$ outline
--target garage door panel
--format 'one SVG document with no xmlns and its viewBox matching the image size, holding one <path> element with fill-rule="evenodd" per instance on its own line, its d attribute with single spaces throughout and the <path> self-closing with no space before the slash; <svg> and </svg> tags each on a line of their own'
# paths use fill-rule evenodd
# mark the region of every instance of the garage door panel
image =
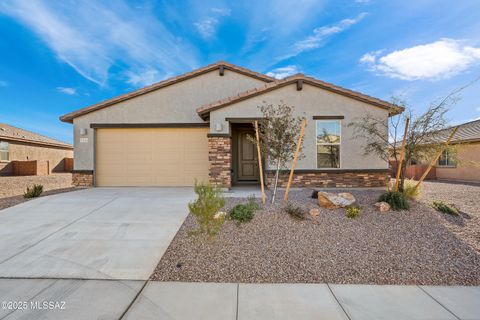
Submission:
<svg viewBox="0 0 480 320">
<path fill-rule="evenodd" d="M 208 151 L 207 128 L 150 128 L 122 129 L 96 129 L 96 182 L 98 186 L 193 186 L 196 177 L 199 181 L 208 181 Z"/>
</svg>

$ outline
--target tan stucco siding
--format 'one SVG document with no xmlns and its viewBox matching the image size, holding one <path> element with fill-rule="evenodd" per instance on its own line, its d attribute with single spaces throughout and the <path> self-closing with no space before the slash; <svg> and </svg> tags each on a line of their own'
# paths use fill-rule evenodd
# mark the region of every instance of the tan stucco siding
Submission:
<svg viewBox="0 0 480 320">
<path fill-rule="evenodd" d="M 436 173 L 437 179 L 463 180 L 466 181 L 480 181 L 480 143 L 473 143 L 471 144 L 457 145 L 456 149 L 457 155 L 458 163 L 456 167 L 436 167 Z"/>
<path fill-rule="evenodd" d="M 85 115 L 74 119 L 74 141 L 75 151 L 74 170 L 94 170 L 94 159 L 93 130 L 89 128 L 91 123 L 200 123 L 204 122 L 198 115 L 195 109 L 200 106 L 262 85 L 266 82 L 231 71 L 226 70 L 223 76 L 219 76 L 218 69 L 193 78 L 152 92 Z M 80 142 L 80 136 L 79 132 L 81 128 L 87 129 L 88 133 L 81 138 L 87 138 L 88 142 Z"/>
<path fill-rule="evenodd" d="M 9 144 L 9 162 L 0 162 L 0 174 L 4 175 L 12 173 L 11 161 L 20 160 L 18 161 L 33 160 L 49 160 L 50 172 L 63 171 L 63 159 L 67 157 L 72 159 L 74 151 L 65 149 L 42 146 L 25 143 L 11 141 L 7 141 Z"/>
<path fill-rule="evenodd" d="M 305 158 L 297 162 L 297 169 L 316 169 L 316 126 L 312 116 L 343 116 L 341 131 L 342 136 L 340 169 L 384 169 L 388 168 L 387 162 L 375 155 L 364 156 L 364 148 L 366 143 L 365 139 L 354 139 L 354 129 L 347 124 L 369 113 L 376 118 L 388 122 L 388 111 L 362 102 L 309 85 L 304 85 L 301 91 L 296 91 L 296 84 L 288 86 L 260 95 L 214 111 L 210 113 L 210 132 L 215 133 L 230 133 L 229 123 L 224 118 L 261 117 L 258 107 L 264 102 L 278 104 L 282 101 L 291 106 L 295 106 L 297 115 L 305 114 L 308 121 L 303 146 Z M 216 124 L 222 124 L 222 131 L 216 131 Z"/>
</svg>

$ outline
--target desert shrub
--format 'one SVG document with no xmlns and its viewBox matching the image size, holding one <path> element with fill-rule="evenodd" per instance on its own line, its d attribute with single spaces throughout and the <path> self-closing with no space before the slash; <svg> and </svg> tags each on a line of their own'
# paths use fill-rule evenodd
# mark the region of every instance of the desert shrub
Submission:
<svg viewBox="0 0 480 320">
<path fill-rule="evenodd" d="M 406 199 L 410 200 L 414 200 L 417 199 L 421 192 L 421 188 L 415 188 L 415 184 L 416 185 L 412 180 L 405 180 L 404 189 L 403 188 L 403 193 Z"/>
<path fill-rule="evenodd" d="M 224 207 L 225 203 L 221 189 L 217 187 L 213 187 L 210 183 L 205 184 L 203 183 L 197 184 L 197 181 L 195 184 L 194 190 L 198 197 L 195 201 L 189 203 L 188 207 L 191 214 L 194 215 L 199 225 L 199 232 L 206 233 L 210 236 L 215 236 L 218 232 L 223 224 L 225 219 L 225 215 L 220 213 L 220 209 Z"/>
<path fill-rule="evenodd" d="M 234 220 L 236 220 L 238 224 L 243 222 L 247 222 L 254 218 L 254 210 L 250 205 L 246 204 L 237 204 L 230 212 L 230 217 Z"/>
<path fill-rule="evenodd" d="M 261 209 L 261 205 L 257 202 L 255 196 L 253 195 L 248 197 L 247 198 L 247 205 L 255 211 Z"/>
<path fill-rule="evenodd" d="M 438 211 L 440 211 L 440 212 L 452 215 L 458 215 L 459 213 L 457 209 L 451 205 L 448 204 L 442 201 L 433 201 L 432 206 L 434 208 Z"/>
<path fill-rule="evenodd" d="M 298 220 L 304 220 L 306 217 L 306 210 L 298 206 L 294 205 L 290 203 L 286 203 L 288 204 L 284 207 L 284 211 L 290 215 L 292 217 Z"/>
<path fill-rule="evenodd" d="M 380 202 L 386 202 L 390 205 L 391 209 L 396 211 L 403 210 L 409 210 L 410 206 L 404 194 L 398 191 L 388 191 L 381 195 L 378 200 Z"/>
<path fill-rule="evenodd" d="M 32 188 L 27 187 L 27 188 L 24 194 L 24 198 L 34 198 L 40 196 L 43 191 L 43 185 L 38 185 L 34 184 Z"/>
<path fill-rule="evenodd" d="M 239 204 L 234 207 L 230 212 L 230 216 L 232 219 L 237 221 L 237 224 L 244 223 L 242 222 L 247 222 L 253 219 L 256 210 L 257 210 L 261 208 L 260 204 L 256 202 L 256 200 L 254 196 L 249 196 L 247 199 L 247 203 L 245 204 Z"/>
<path fill-rule="evenodd" d="M 345 216 L 348 218 L 355 218 L 359 216 L 361 211 L 361 208 L 358 206 L 350 206 L 345 209 Z"/>
</svg>

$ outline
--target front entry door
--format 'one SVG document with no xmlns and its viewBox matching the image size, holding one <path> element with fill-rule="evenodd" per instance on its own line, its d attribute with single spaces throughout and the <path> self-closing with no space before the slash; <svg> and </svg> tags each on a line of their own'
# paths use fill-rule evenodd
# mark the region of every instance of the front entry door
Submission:
<svg viewBox="0 0 480 320">
<path fill-rule="evenodd" d="M 258 160 L 256 145 L 251 142 L 248 138 L 249 135 L 254 137 L 254 132 L 250 130 L 241 130 L 238 135 L 238 175 L 237 179 L 240 181 L 258 181 L 259 177 Z"/>
</svg>

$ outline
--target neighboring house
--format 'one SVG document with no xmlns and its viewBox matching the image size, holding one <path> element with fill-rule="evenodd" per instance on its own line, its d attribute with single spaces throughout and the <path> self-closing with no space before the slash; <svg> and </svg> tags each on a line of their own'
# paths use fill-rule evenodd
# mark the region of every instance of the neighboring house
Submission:
<svg viewBox="0 0 480 320">
<path fill-rule="evenodd" d="M 73 146 L 69 144 L 38 134 L 9 125 L 0 123 L 0 175 L 10 175 L 14 173 L 14 165 L 16 161 L 48 161 L 46 168 L 46 173 L 57 172 L 61 172 L 65 170 L 65 158 L 73 158 Z"/>
<path fill-rule="evenodd" d="M 426 176 L 425 180 L 454 180 L 480 182 L 480 120 L 477 120 L 458 125 L 458 129 L 449 146 L 442 154 L 435 165 Z M 426 159 L 425 161 L 412 161 L 407 165 L 405 174 L 406 178 L 418 180 L 429 167 L 429 163 Z M 441 142 L 446 142 L 452 131 L 452 127 L 437 132 L 436 139 Z M 396 163 L 392 156 L 390 162 L 392 170 L 391 176 L 394 177 L 397 171 Z"/>
<path fill-rule="evenodd" d="M 472 181 L 480 182 L 480 120 L 468 122 L 460 125 L 458 130 L 452 142 L 452 148 L 448 148 L 441 156 L 437 163 L 435 173 L 437 179 Z M 445 141 L 447 138 L 447 133 L 445 136 Z"/>
<path fill-rule="evenodd" d="M 386 102 L 299 74 L 280 80 L 224 62 L 219 62 L 196 70 L 70 113 L 61 117 L 61 121 L 73 123 L 75 152 L 73 180 L 75 185 L 118 186 L 192 186 L 195 180 L 207 180 L 224 187 L 230 187 L 235 184 L 258 183 L 259 177 L 256 148 L 246 137 L 254 134 L 252 121 L 263 116 L 258 108 L 264 101 L 274 104 L 282 102 L 294 106 L 297 114 L 306 116 L 308 121 L 304 138 L 304 149 L 305 158 L 298 161 L 293 186 L 347 187 L 384 186 L 389 178 L 388 163 L 375 155 L 364 156 L 363 146 L 367 141 L 353 138 L 353 128 L 346 126 L 350 122 L 367 113 L 387 121 L 388 117 L 403 110 Z M 267 177 L 272 178 L 272 168 L 266 167 Z M 286 182 L 286 176 L 282 174 L 281 183 Z M 329 139 L 321 139 L 325 132 Z"/>
</svg>

